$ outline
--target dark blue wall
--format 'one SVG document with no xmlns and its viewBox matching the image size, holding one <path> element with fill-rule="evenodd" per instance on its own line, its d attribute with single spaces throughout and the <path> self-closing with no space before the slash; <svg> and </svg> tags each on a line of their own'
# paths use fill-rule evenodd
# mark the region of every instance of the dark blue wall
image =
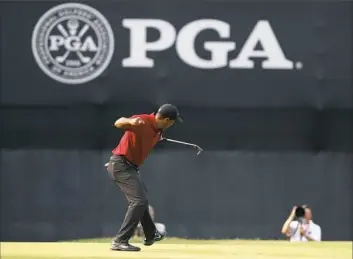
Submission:
<svg viewBox="0 0 353 259">
<path fill-rule="evenodd" d="M 83 84 L 71 85 L 58 82 L 45 74 L 35 60 L 31 47 L 31 36 L 38 19 L 49 9 L 62 2 L 1 2 L 0 11 L 2 19 L 1 36 L 0 140 L 1 200 L 1 240 L 44 241 L 86 237 L 113 236 L 118 229 L 127 206 L 123 196 L 107 175 L 104 166 L 122 133 L 111 125 L 120 116 L 153 112 L 161 103 L 172 102 L 179 107 L 185 123 L 172 128 L 166 136 L 197 143 L 206 151 L 200 156 L 196 156 L 194 151 L 177 145 L 162 142 L 151 155 L 142 168 L 141 173 L 148 186 L 151 204 L 155 207 L 157 220 L 167 224 L 169 235 L 194 238 L 281 238 L 280 229 L 292 206 L 305 203 L 312 206 L 315 222 L 321 225 L 324 240 L 352 240 L 353 106 L 352 67 L 352 2 L 269 2 L 194 1 L 189 3 L 176 1 L 162 2 L 155 1 L 141 2 L 99 1 L 85 3 L 103 13 L 113 29 L 115 41 L 114 55 L 107 69 L 97 78 Z M 254 69 L 232 69 L 228 67 L 210 70 L 195 68 L 184 63 L 178 56 L 174 46 L 164 51 L 147 53 L 156 60 L 153 68 L 124 68 L 121 61 L 129 56 L 130 40 L 129 30 L 122 27 L 122 20 L 127 18 L 162 19 L 167 21 L 179 31 L 186 23 L 203 18 L 219 19 L 228 23 L 231 28 L 230 41 L 236 42 L 236 50 L 228 55 L 230 60 L 236 57 L 256 23 L 262 19 L 269 21 L 286 57 L 295 62 L 301 62 L 303 67 L 289 70 L 277 69 L 266 70 L 261 67 L 262 59 L 254 58 L 256 65 Z M 214 31 L 207 30 L 197 37 L 195 47 L 200 57 L 211 58 L 203 46 L 204 41 L 222 41 Z M 158 39 L 158 32 L 150 30 L 147 37 L 151 41 Z"/>
</svg>

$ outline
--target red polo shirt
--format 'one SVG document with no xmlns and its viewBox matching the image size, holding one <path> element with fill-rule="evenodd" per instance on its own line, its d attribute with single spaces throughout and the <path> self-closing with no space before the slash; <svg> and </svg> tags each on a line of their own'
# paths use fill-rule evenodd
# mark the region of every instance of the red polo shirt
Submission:
<svg viewBox="0 0 353 259">
<path fill-rule="evenodd" d="M 155 123 L 155 118 L 154 114 L 142 114 L 138 115 L 135 115 L 130 118 L 134 118 L 139 117 L 146 122 L 144 124 L 132 126 L 126 129 L 125 133 L 121 139 L 119 145 L 111 152 L 115 155 L 123 155 L 128 160 L 136 166 L 140 166 L 147 157 L 150 151 L 157 143 L 161 139 L 162 131 L 156 128 Z"/>
</svg>

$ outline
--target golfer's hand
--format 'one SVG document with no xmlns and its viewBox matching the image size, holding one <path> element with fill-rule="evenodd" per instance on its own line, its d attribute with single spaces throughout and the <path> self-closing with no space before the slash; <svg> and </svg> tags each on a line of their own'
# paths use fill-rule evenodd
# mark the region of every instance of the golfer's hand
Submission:
<svg viewBox="0 0 353 259">
<path fill-rule="evenodd" d="M 141 117 L 137 117 L 135 118 L 131 118 L 130 121 L 130 125 L 135 126 L 145 124 L 145 121 L 140 118 Z"/>
</svg>

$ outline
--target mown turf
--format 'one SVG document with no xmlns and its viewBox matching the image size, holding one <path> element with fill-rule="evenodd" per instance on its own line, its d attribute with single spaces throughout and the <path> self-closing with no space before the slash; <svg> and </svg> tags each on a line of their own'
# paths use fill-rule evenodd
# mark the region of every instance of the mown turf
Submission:
<svg viewBox="0 0 353 259">
<path fill-rule="evenodd" d="M 105 259 L 112 258 L 127 259 L 132 258 L 155 259 L 262 259 L 352 259 L 352 242 L 332 242 L 310 243 L 291 243 L 284 241 L 260 241 L 238 240 L 192 240 L 170 239 L 157 243 L 150 247 L 145 247 L 139 243 L 135 244 L 141 246 L 142 252 L 118 252 L 109 250 L 110 239 L 100 239 L 93 243 L 92 240 L 83 240 L 72 242 L 38 243 L 1 243 L 1 258 L 10 259 Z"/>
</svg>

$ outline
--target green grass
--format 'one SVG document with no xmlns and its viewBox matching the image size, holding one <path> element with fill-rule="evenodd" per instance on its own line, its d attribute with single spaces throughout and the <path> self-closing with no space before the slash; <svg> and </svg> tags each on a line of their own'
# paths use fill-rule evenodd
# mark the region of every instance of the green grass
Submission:
<svg viewBox="0 0 353 259">
<path fill-rule="evenodd" d="M 5 242 L 1 243 L 1 259 L 107 259 L 111 258 L 128 259 L 132 258 L 155 259 L 258 259 L 352 259 L 352 242 L 291 243 L 284 241 L 239 240 L 189 240 L 173 238 L 169 238 L 158 243 L 150 247 L 144 247 L 141 243 L 141 239 L 135 239 L 131 242 L 139 246 L 143 249 L 140 253 L 132 252 L 118 252 L 109 250 L 111 238 L 105 238 L 101 239 L 88 239 L 65 242 L 39 243 L 25 243 Z"/>
</svg>

